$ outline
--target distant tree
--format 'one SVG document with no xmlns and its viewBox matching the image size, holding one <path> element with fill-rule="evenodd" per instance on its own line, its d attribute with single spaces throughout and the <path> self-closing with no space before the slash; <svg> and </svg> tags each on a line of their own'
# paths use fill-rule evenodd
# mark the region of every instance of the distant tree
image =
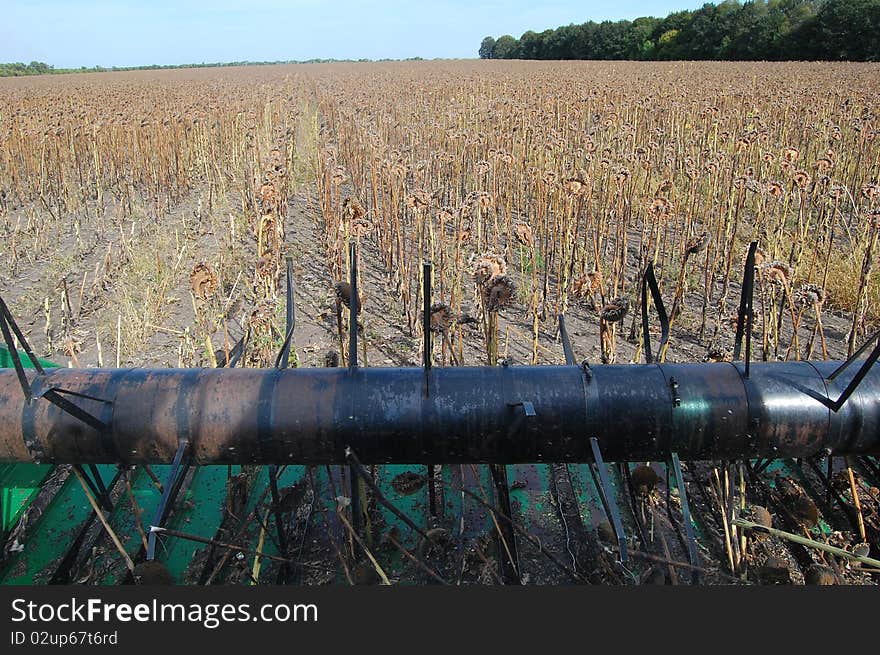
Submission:
<svg viewBox="0 0 880 655">
<path fill-rule="evenodd" d="M 661 34 L 657 41 L 657 45 L 655 49 L 655 56 L 659 59 L 673 59 L 678 48 L 678 41 L 679 29 L 669 29 Z"/>
<path fill-rule="evenodd" d="M 698 10 L 672 12 L 664 18 L 643 17 L 632 20 L 593 22 L 563 26 L 538 33 L 526 31 L 519 41 L 510 36 L 500 37 L 491 49 L 495 58 L 558 59 L 722 59 L 739 60 L 834 59 L 880 61 L 880 0 L 724 0 L 718 4 L 706 3 Z M 481 51 L 481 56 L 491 48 L 487 45 Z"/>
<path fill-rule="evenodd" d="M 503 35 L 496 40 L 493 52 L 493 58 L 498 59 L 513 59 L 518 58 L 519 50 L 519 43 L 517 39 L 510 35 Z"/>
<path fill-rule="evenodd" d="M 479 50 L 479 57 L 482 59 L 490 59 L 494 57 L 494 53 L 496 41 L 492 36 L 487 36 L 482 41 Z"/>
<path fill-rule="evenodd" d="M 845 60 L 880 61 L 880 0 L 827 0 L 818 11 L 811 26 L 814 42 L 823 45 L 816 58 L 834 60 Z"/>
<path fill-rule="evenodd" d="M 627 58 L 632 59 L 648 59 L 652 58 L 654 49 L 654 43 L 652 37 L 655 28 L 660 21 L 658 19 L 650 17 L 641 17 L 634 20 L 631 24 L 630 29 L 626 37 Z"/>
<path fill-rule="evenodd" d="M 573 59 L 574 45 L 577 38 L 577 28 L 573 25 L 568 26 L 564 26 L 552 31 L 546 38 L 542 39 L 542 58 L 556 60 Z"/>
<path fill-rule="evenodd" d="M 543 59 L 543 41 L 542 36 L 533 31 L 527 31 L 520 37 L 519 42 L 520 58 L 525 59 Z"/>
</svg>

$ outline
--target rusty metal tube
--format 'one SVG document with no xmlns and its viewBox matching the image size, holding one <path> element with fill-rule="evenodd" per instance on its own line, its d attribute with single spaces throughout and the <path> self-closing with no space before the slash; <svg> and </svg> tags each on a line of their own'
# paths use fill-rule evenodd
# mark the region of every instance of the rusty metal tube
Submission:
<svg viewBox="0 0 880 655">
<path fill-rule="evenodd" d="M 75 403 L 105 423 L 109 429 L 99 432 L 42 398 L 27 403 L 13 370 L 0 369 L 0 461 L 75 463 L 169 463 L 182 439 L 188 439 L 195 463 L 342 463 L 350 445 L 363 463 L 495 463 L 592 461 L 589 437 L 597 437 L 606 460 L 665 460 L 674 451 L 684 460 L 725 458 L 807 456 L 828 450 L 839 454 L 880 453 L 880 365 L 874 365 L 854 394 L 837 413 L 822 400 L 838 397 L 858 367 L 856 363 L 832 382 L 827 380 L 838 362 L 753 363 L 748 379 L 741 364 L 664 364 L 613 366 L 523 366 L 434 368 L 427 374 L 422 368 L 248 369 L 51 369 L 40 386 L 52 387 L 107 400 L 103 402 L 77 397 Z"/>
</svg>

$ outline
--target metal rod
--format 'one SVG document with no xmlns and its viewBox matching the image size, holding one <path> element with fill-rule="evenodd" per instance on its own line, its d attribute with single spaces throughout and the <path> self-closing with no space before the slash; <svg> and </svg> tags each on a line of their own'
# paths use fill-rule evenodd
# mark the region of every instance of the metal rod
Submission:
<svg viewBox="0 0 880 655">
<path fill-rule="evenodd" d="M 360 309 L 360 300 L 358 290 L 357 246 L 355 242 L 351 242 L 349 247 L 350 267 L 350 276 L 351 296 L 349 302 L 349 359 L 348 364 L 350 369 L 356 369 L 358 365 L 357 352 L 357 319 Z"/>
<path fill-rule="evenodd" d="M 358 367 L 357 317 L 360 311 L 360 301 L 358 289 L 358 254 L 356 242 L 352 241 L 349 245 L 350 277 L 351 296 L 349 300 L 349 352 L 348 365 L 350 371 L 355 371 Z M 363 517 L 361 503 L 361 481 L 353 468 L 349 465 L 349 477 L 351 501 L 351 512 L 354 535 L 358 541 L 363 529 Z"/>
<path fill-rule="evenodd" d="M 600 494 L 617 539 L 619 552 L 619 560 L 623 565 L 628 561 L 626 537 L 623 527 L 619 509 L 614 494 L 613 488 L 610 483 L 597 438 L 591 437 L 590 442 L 595 462 L 595 466 L 591 468 L 598 477 Z"/>
<path fill-rule="evenodd" d="M 564 314 L 559 314 L 558 317 L 560 337 L 562 343 L 565 359 L 567 365 L 575 365 L 577 364 L 573 349 L 567 330 Z"/>
<path fill-rule="evenodd" d="M 858 387 L 873 365 L 880 357 L 880 340 L 877 344 L 869 356 L 863 363 L 855 375 L 836 401 L 832 401 L 830 406 L 833 411 L 837 412 L 851 396 Z M 848 365 L 849 361 L 843 365 L 832 374 L 832 379 L 836 378 Z M 875 337 L 880 335 L 880 331 Z"/>
<path fill-rule="evenodd" d="M 502 511 L 498 534 L 498 554 L 502 576 L 505 584 L 521 584 L 519 555 L 516 541 L 516 537 L 512 523 L 513 514 L 509 491 L 509 484 L 506 466 L 502 464 L 492 464 L 490 469 L 498 505 Z"/>
<path fill-rule="evenodd" d="M 424 260 L 423 265 L 423 356 L 424 378 L 424 391 L 426 398 L 429 394 L 430 388 L 430 378 L 432 363 L 432 341 L 431 337 L 432 307 L 432 263 Z M 428 507 L 430 516 L 437 516 L 436 490 L 434 476 L 434 465 L 429 463 L 426 468 L 426 478 L 428 493 Z"/>
<path fill-rule="evenodd" d="M 164 490 L 159 504 L 155 512 L 153 524 L 160 527 L 164 522 L 166 510 L 170 505 L 175 494 L 175 489 L 180 489 L 177 483 L 180 478 L 183 465 L 183 460 L 188 448 L 189 444 L 187 440 L 181 440 L 176 453 L 167 479 L 164 485 Z M 146 560 L 153 560 L 155 557 L 156 540 L 155 531 L 151 531 L 148 537 L 148 547 L 146 555 Z"/>
<path fill-rule="evenodd" d="M 687 537 L 687 545 L 688 557 L 690 564 L 696 566 L 698 563 L 698 559 L 695 534 L 690 511 L 687 493 L 679 458 L 677 453 L 673 452 L 670 456 L 670 464 L 673 470 L 676 485 L 679 491 L 679 496 L 681 504 L 682 519 Z M 698 584 L 698 571 L 694 570 L 692 584 Z"/>
<path fill-rule="evenodd" d="M 289 365 L 289 358 L 293 334 L 295 327 L 295 299 L 294 292 L 293 261 L 291 257 L 287 257 L 286 262 L 286 317 L 285 338 L 275 362 L 275 367 L 279 369 L 286 369 Z"/>
<path fill-rule="evenodd" d="M 665 358 L 665 349 L 668 341 L 670 328 L 669 319 L 666 312 L 654 271 L 653 263 L 649 263 L 642 280 L 641 293 L 642 326 L 644 351 L 646 363 L 653 363 L 654 357 L 651 349 L 647 302 L 647 297 L 649 290 L 661 324 L 661 336 L 657 351 L 661 360 Z"/>
<path fill-rule="evenodd" d="M 745 377 L 749 378 L 751 369 L 751 338 L 753 325 L 754 275 L 756 254 L 758 243 L 754 241 L 750 243 L 746 259 L 736 331 L 733 355 L 734 360 L 739 360 L 743 334 L 745 330 Z"/>
<path fill-rule="evenodd" d="M 597 438 L 605 461 L 666 461 L 674 451 L 683 461 L 700 460 L 806 457 L 827 451 L 834 455 L 880 454 L 880 364 L 868 369 L 847 403 L 836 413 L 828 406 L 826 378 L 839 362 L 755 362 L 746 380 L 742 364 L 671 364 L 594 366 L 585 388 L 579 366 L 438 367 L 431 372 L 431 397 L 424 397 L 422 368 L 359 368 L 356 375 L 344 368 L 262 369 L 47 369 L 40 384 L 79 394 L 82 411 L 102 413 L 102 426 L 90 425 L 42 398 L 27 403 L 13 369 L 0 369 L 0 462 L 156 464 L 172 462 L 178 447 L 178 435 L 188 434 L 194 464 L 346 464 L 344 448 L 351 445 L 364 464 L 412 464 L 594 462 L 589 436 Z M 835 383 L 844 387 L 853 373 L 846 371 Z M 527 399 L 532 412 L 510 404 Z"/>
<path fill-rule="evenodd" d="M 432 270 L 432 266 L 431 262 L 425 261 L 423 264 L 423 364 L 426 374 L 426 396 L 428 391 L 427 382 L 432 363 L 431 351 L 432 347 L 431 338 L 431 328 L 432 286 L 431 282 Z"/>
</svg>

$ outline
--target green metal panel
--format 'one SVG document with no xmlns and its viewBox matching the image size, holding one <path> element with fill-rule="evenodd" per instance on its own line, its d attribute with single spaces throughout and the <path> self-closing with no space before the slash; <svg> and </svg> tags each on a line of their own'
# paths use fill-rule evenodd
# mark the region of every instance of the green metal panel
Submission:
<svg viewBox="0 0 880 655">
<path fill-rule="evenodd" d="M 168 522 L 166 527 L 209 539 L 214 537 L 223 518 L 227 481 L 230 470 L 228 466 L 203 466 L 195 468 L 189 485 L 176 504 L 174 513 Z M 179 584 L 187 584 L 186 572 L 201 550 L 208 547 L 203 544 L 183 539 L 168 539 L 163 541 L 157 552 L 157 559 L 164 564 L 174 579 Z M 241 466 L 232 466 L 231 475 L 238 475 L 241 471 Z"/>
<path fill-rule="evenodd" d="M 15 464 L 0 464 L 0 537 L 5 540 L 8 533 L 16 524 L 25 510 L 36 495 L 42 483 L 54 468 L 49 465 Z M 0 368 L 13 367 L 13 360 L 6 346 L 0 346 Z M 22 354 L 23 367 L 30 368 L 34 367 L 26 355 Z M 57 367 L 54 363 L 38 358 L 41 365 L 46 368 Z"/>
<path fill-rule="evenodd" d="M 76 540 L 82 528 L 93 517 L 93 511 L 76 476 L 70 475 L 53 497 L 34 525 L 28 529 L 22 540 L 23 550 L 14 554 L 0 566 L 0 581 L 4 584 L 33 584 L 48 583 L 60 563 Z M 104 465 L 97 467 L 105 481 L 110 480 L 116 471 L 115 465 Z"/>
<path fill-rule="evenodd" d="M 52 470 L 53 465 L 1 464 L 0 469 L 0 534 L 4 538 L 16 524 L 24 511 L 36 495 L 42 483 Z"/>
<path fill-rule="evenodd" d="M 0 368 L 9 368 L 13 367 L 13 360 L 8 349 L 4 345 L 0 345 Z M 33 368 L 32 364 L 28 356 L 24 353 L 19 353 L 22 363 L 25 368 Z M 45 359 L 37 358 L 41 365 L 45 368 L 52 368 L 59 366 Z"/>
</svg>

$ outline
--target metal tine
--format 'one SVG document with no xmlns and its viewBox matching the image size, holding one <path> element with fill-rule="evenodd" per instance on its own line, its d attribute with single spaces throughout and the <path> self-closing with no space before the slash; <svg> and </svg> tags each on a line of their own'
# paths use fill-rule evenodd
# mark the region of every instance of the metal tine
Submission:
<svg viewBox="0 0 880 655">
<path fill-rule="evenodd" d="M 424 260 L 423 265 L 423 365 L 426 373 L 425 378 L 426 384 L 425 391 L 426 397 L 428 394 L 428 389 L 427 385 L 428 377 L 428 373 L 432 366 L 431 316 L 432 296 L 432 263 Z"/>
<path fill-rule="evenodd" d="M 13 339 L 8 326 L 5 312 L 0 311 L 0 330 L 7 345 L 21 388 L 26 400 L 30 403 L 33 396 L 26 375 Z"/>
<path fill-rule="evenodd" d="M 349 357 L 348 364 L 350 372 L 356 370 L 358 366 L 357 318 L 360 308 L 360 301 L 358 289 L 358 254 L 356 242 L 352 241 L 349 245 L 350 275 L 351 296 L 349 303 Z M 359 535 L 363 532 L 363 518 L 361 504 L 361 498 L 360 479 L 355 469 L 349 464 L 349 483 L 351 498 L 351 514 L 354 531 Z"/>
<path fill-rule="evenodd" d="M 687 547 L 689 562 L 692 566 L 698 566 L 698 559 L 695 535 L 691 516 L 687 494 L 679 458 L 675 451 L 670 454 L 670 461 L 667 467 L 671 466 L 675 479 L 675 484 L 679 491 L 679 496 L 681 504 L 682 518 L 684 525 L 687 538 Z M 699 580 L 699 572 L 696 570 L 692 570 L 692 584 L 698 584 Z"/>
<path fill-rule="evenodd" d="M 753 316 L 754 274 L 756 253 L 758 242 L 753 240 L 750 244 L 747 254 L 741 292 L 733 354 L 733 360 L 739 360 L 741 353 L 744 332 L 746 341 L 745 364 L 745 376 L 749 375 L 751 351 L 751 336 Z"/>
<path fill-rule="evenodd" d="M 429 543 L 433 541 L 429 535 L 392 502 L 387 499 L 373 479 L 372 476 L 361 463 L 356 454 L 350 447 L 346 447 L 345 454 L 354 470 L 358 475 L 376 495 L 377 500 L 405 523 L 414 531 Z"/>
<path fill-rule="evenodd" d="M 856 459 L 866 471 L 873 477 L 875 482 L 880 483 L 880 467 L 875 459 L 869 456 L 861 456 Z"/>
<path fill-rule="evenodd" d="M 762 462 L 758 463 L 753 467 L 752 472 L 754 475 L 758 475 L 766 470 L 776 459 L 768 457 Z"/>
<path fill-rule="evenodd" d="M 638 535 L 641 542 L 646 548 L 649 547 L 641 517 L 638 511 L 637 501 L 630 468 L 629 467 L 629 462 L 618 462 L 617 464 L 619 475 L 625 480 L 630 502 L 630 507 Z"/>
<path fill-rule="evenodd" d="M 841 494 L 836 490 L 831 482 L 831 477 L 823 472 L 818 462 L 818 458 L 807 457 L 806 462 L 816 475 L 826 490 L 826 504 L 830 504 L 832 498 L 838 504 L 850 523 L 852 528 L 857 531 L 858 527 L 857 519 L 854 508 L 848 504 Z M 831 461 L 832 457 L 829 455 L 827 460 Z"/>
<path fill-rule="evenodd" d="M 74 417 L 93 428 L 99 432 L 104 433 L 110 427 L 106 423 L 62 396 L 63 390 L 49 389 L 41 396 L 64 411 Z M 100 401 L 108 403 L 111 401 Z"/>
<path fill-rule="evenodd" d="M 107 487 L 104 483 L 96 464 L 89 464 L 89 470 L 100 493 L 100 497 L 106 502 L 106 506 L 108 509 L 112 509 L 112 504 Z"/>
<path fill-rule="evenodd" d="M 666 312 L 654 271 L 653 263 L 649 263 L 642 279 L 641 292 L 641 307 L 643 340 L 646 363 L 653 363 L 654 359 L 651 349 L 648 318 L 647 297 L 648 289 L 650 291 L 654 305 L 658 313 L 661 326 L 661 336 L 658 348 L 658 354 L 662 360 L 669 337 L 670 327 L 669 318 Z"/>
<path fill-rule="evenodd" d="M 20 343 L 22 348 L 29 357 L 34 368 L 39 374 L 45 374 L 44 369 L 32 349 L 29 343 L 15 321 L 4 300 L 0 296 L 0 317 L 6 321 Z M 10 354 L 15 358 L 16 349 L 10 335 L 7 339 L 7 333 L 4 329 L 4 337 L 10 350 Z"/>
<path fill-rule="evenodd" d="M 0 329 L 7 346 L 23 392 L 27 401 L 32 402 L 35 396 L 44 398 L 62 410 L 100 432 L 106 431 L 108 427 L 104 422 L 65 398 L 60 394 L 65 394 L 82 397 L 107 403 L 111 402 L 101 399 L 66 391 L 62 389 L 52 388 L 42 391 L 40 381 L 45 377 L 46 373 L 25 337 L 17 325 L 5 302 L 0 297 Z M 19 353 L 10 330 L 14 333 L 22 348 L 28 356 L 34 368 L 37 372 L 37 378 L 32 385 L 28 382 Z"/>
<path fill-rule="evenodd" d="M 235 368 L 243 356 L 249 342 L 250 336 L 250 327 L 248 327 L 244 335 L 238 341 L 230 352 L 230 357 L 228 361 L 224 361 L 222 366 L 218 366 L 218 368 L 224 368 L 222 367 Z"/>
<path fill-rule="evenodd" d="M 293 261 L 292 257 L 286 257 L 286 319 L 285 338 L 275 362 L 275 369 L 286 369 L 289 365 L 289 358 L 294 330 L 296 322 L 295 317 L 295 291 L 293 273 Z"/>
<path fill-rule="evenodd" d="M 182 458 L 188 448 L 188 441 L 183 441 L 179 445 L 171 471 L 165 483 L 162 487 L 163 496 L 155 516 L 157 527 L 162 527 L 172 504 L 178 494 L 185 476 L 183 474 L 177 475 L 181 467 L 181 463 L 178 459 L 178 454 Z M 243 355 L 250 337 L 250 328 L 246 332 L 230 352 L 230 360 L 217 365 L 219 369 L 225 367 L 231 368 L 235 367 Z M 151 532 L 148 538 L 148 546 L 147 559 L 153 559 L 155 548 L 155 532 Z M 269 465 L 269 477 L 271 483 L 277 479 L 277 465 Z M 290 311 L 288 308 L 288 321 L 292 320 Z M 189 466 L 188 461 L 183 468 L 184 472 Z M 292 332 L 288 323 L 288 334 Z M 277 493 L 277 482 L 273 491 Z M 284 358 L 285 363 L 288 358 Z M 280 533 L 278 538 L 282 538 Z"/>
<path fill-rule="evenodd" d="M 172 468 L 164 484 L 161 485 L 162 497 L 159 505 L 154 515 L 154 526 L 162 528 L 171 507 L 179 492 L 185 477 L 184 473 L 189 467 L 188 458 L 184 459 L 188 449 L 188 440 L 182 440 L 179 445 L 172 464 Z M 218 362 L 217 368 L 234 368 L 243 354 L 250 334 L 249 329 L 229 352 L 230 357 L 229 361 Z M 146 559 L 151 560 L 155 558 L 156 532 L 151 532 L 148 536 L 148 543 Z M 144 467 L 149 474 L 149 467 Z M 150 478 L 155 476 L 151 473 Z"/>
<path fill-rule="evenodd" d="M 626 536 L 623 528 L 620 511 L 615 498 L 598 442 L 597 437 L 591 437 L 590 441 L 594 459 L 594 463 L 590 467 L 594 480 L 599 488 L 601 501 L 610 520 L 617 539 L 620 563 L 625 565 L 628 560 L 628 550 L 626 542 Z"/>
<path fill-rule="evenodd" d="M 182 439 L 179 444 L 169 473 L 164 486 L 162 497 L 154 515 L 152 526 L 162 527 L 167 514 L 167 510 L 173 502 L 180 488 L 180 483 L 184 476 L 182 472 L 189 468 L 188 457 L 189 443 L 188 439 Z M 148 546 L 146 556 L 147 561 L 155 559 L 156 539 L 156 531 L 151 531 L 148 537 Z"/>
<path fill-rule="evenodd" d="M 827 405 L 835 412 L 839 411 L 849 398 L 855 391 L 876 361 L 880 358 L 880 331 L 878 331 L 863 344 L 856 353 L 848 359 L 829 376 L 828 380 L 833 380 L 838 376 L 847 368 L 876 340 L 878 341 L 871 353 L 836 401 L 828 400 Z"/>
<path fill-rule="evenodd" d="M 357 246 L 355 242 L 351 242 L 349 246 L 350 268 L 350 279 L 351 293 L 349 313 L 350 317 L 349 326 L 349 369 L 356 369 L 358 365 L 357 352 L 357 318 L 360 308 L 360 300 L 358 290 L 358 257 Z"/>
<path fill-rule="evenodd" d="M 572 345 L 567 331 L 564 314 L 559 314 L 558 318 L 560 337 L 564 351 L 565 359 L 567 365 L 577 365 Z"/>
<path fill-rule="evenodd" d="M 281 370 L 287 369 L 289 365 L 289 357 L 295 326 L 295 292 L 293 272 L 293 257 L 286 257 L 286 313 L 285 338 L 275 362 L 275 368 Z M 280 505 L 281 499 L 278 484 L 279 470 L 277 465 L 272 464 L 267 467 L 267 472 L 272 500 L 272 511 L 277 533 L 279 550 L 285 558 L 288 554 L 287 541 L 284 526 L 283 517 L 280 511 Z M 287 566 L 283 565 L 279 574 L 282 581 L 287 573 Z"/>
<path fill-rule="evenodd" d="M 505 584 L 521 584 L 522 580 L 520 573 L 521 569 L 519 553 L 517 549 L 515 528 L 513 522 L 513 510 L 510 497 L 510 488 L 506 464 L 491 464 L 489 467 L 496 493 L 498 504 L 503 513 L 498 523 L 498 541 L 504 540 L 498 546 L 502 577 Z"/>
<path fill-rule="evenodd" d="M 100 502 L 102 509 L 109 512 L 113 510 L 113 505 L 106 487 L 103 482 L 95 465 L 89 465 L 89 473 L 86 472 L 80 464 L 72 465 L 80 474 L 93 494 Z"/>
<path fill-rule="evenodd" d="M 558 315 L 559 332 L 565 357 L 566 365 L 577 366 L 576 356 L 567 330 L 564 312 Z M 583 525 L 583 519 L 580 506 L 576 504 L 575 509 L 576 515 L 576 519 L 581 529 L 585 529 Z M 564 485 L 571 486 L 570 471 L 567 464 L 563 464 L 561 468 L 565 471 Z M 524 412 L 528 417 L 528 411 L 523 403 Z M 561 505 L 559 509 L 561 516 L 562 510 Z M 554 482 L 557 477 L 553 474 Z"/>
<path fill-rule="evenodd" d="M 427 260 L 423 262 L 423 353 L 424 381 L 424 391 L 426 398 L 430 391 L 430 373 L 432 366 L 431 310 L 432 304 L 432 262 Z M 437 516 L 437 507 L 435 481 L 434 477 L 435 472 L 433 463 L 426 466 L 426 478 L 428 489 L 429 512 L 431 516 Z"/>
<path fill-rule="evenodd" d="M 857 351 L 838 367 L 827 379 L 829 380 L 833 380 L 837 377 L 856 360 L 861 356 L 880 335 L 880 331 L 877 331 L 868 339 L 865 342 Z"/>
</svg>

